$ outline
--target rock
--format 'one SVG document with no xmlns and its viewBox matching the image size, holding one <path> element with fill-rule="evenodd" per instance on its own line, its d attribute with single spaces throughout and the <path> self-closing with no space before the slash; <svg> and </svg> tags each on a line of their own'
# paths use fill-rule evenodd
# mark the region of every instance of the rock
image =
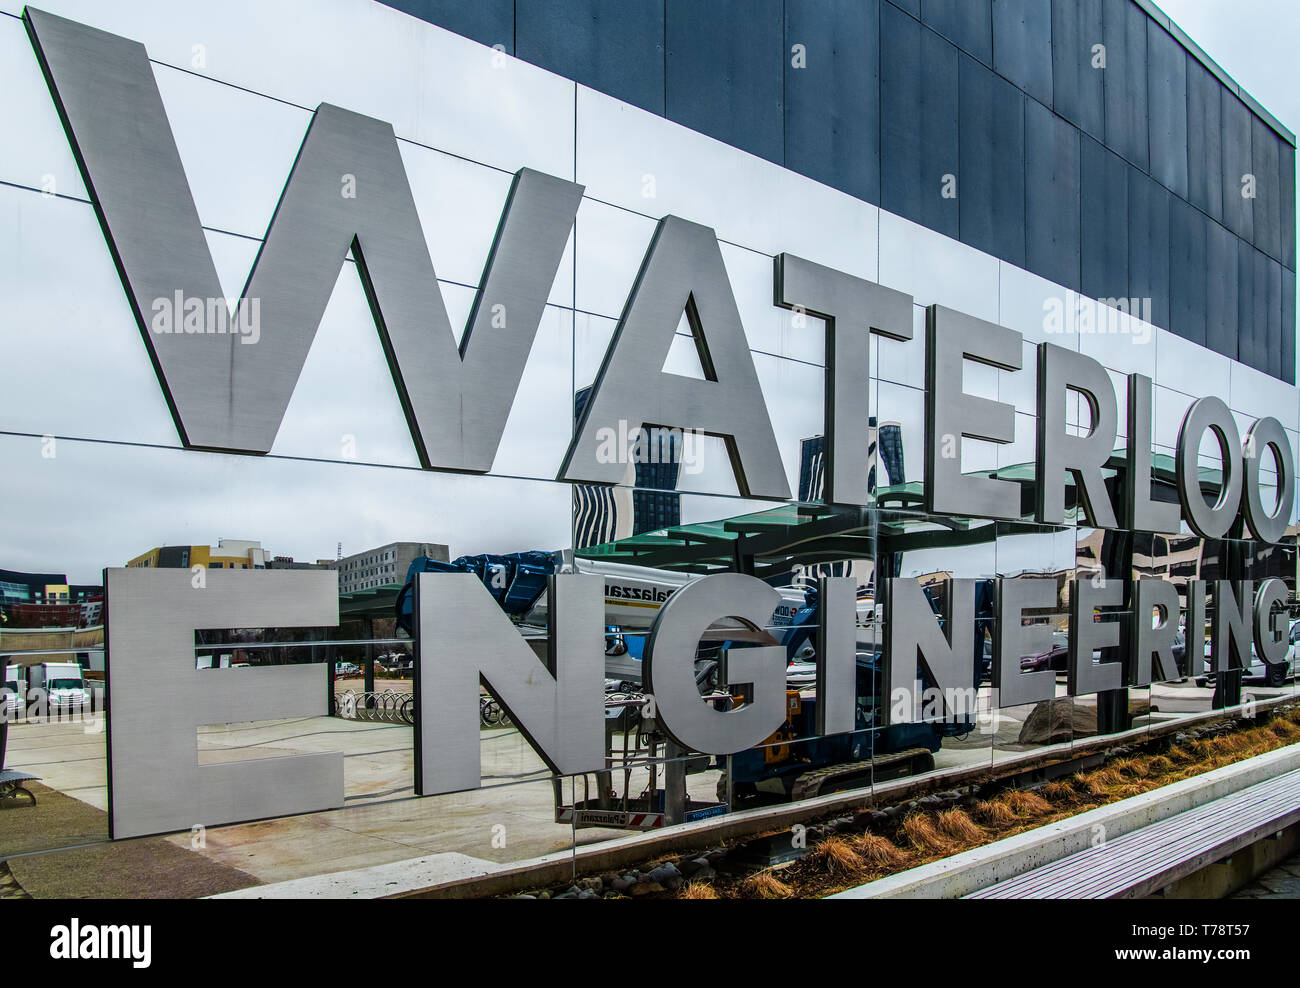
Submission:
<svg viewBox="0 0 1300 988">
<path fill-rule="evenodd" d="M 552 896 L 549 890 L 541 890 L 537 895 L 538 900 L 548 900 L 552 898 Z"/>
<path fill-rule="evenodd" d="M 922 807 L 931 808 L 943 805 L 945 801 L 940 797 L 933 794 L 921 797 L 917 802 Z"/>
<path fill-rule="evenodd" d="M 682 874 L 675 865 L 670 862 L 666 862 L 651 869 L 647 876 L 649 880 L 665 884 L 670 880 L 675 878 L 680 879 Z"/>
<path fill-rule="evenodd" d="M 711 880 L 717 876 L 717 872 L 711 867 L 706 867 L 694 873 L 690 880 L 695 881 L 700 881 Z"/>
<path fill-rule="evenodd" d="M 577 899 L 578 895 L 572 892 L 566 891 L 553 897 L 554 900 L 562 900 Z"/>
<path fill-rule="evenodd" d="M 683 880 L 681 873 L 675 865 L 670 862 L 666 862 L 652 869 L 646 877 L 649 882 L 656 883 L 667 889 L 674 889 L 680 886 Z"/>
<path fill-rule="evenodd" d="M 604 888 L 602 879 L 598 877 L 589 877 L 583 879 L 578 883 L 582 890 L 598 893 L 603 892 Z"/>
<path fill-rule="evenodd" d="M 610 882 L 610 887 L 613 891 L 620 892 L 625 892 L 636 884 L 636 879 L 628 875 L 623 875 L 616 878 Z"/>
<path fill-rule="evenodd" d="M 537 896 L 529 894 L 522 894 L 512 897 L 516 899 L 527 900 L 536 900 Z"/>
<path fill-rule="evenodd" d="M 587 900 L 596 899 L 600 899 L 601 895 L 597 892 L 589 889 L 585 889 L 578 894 L 577 898 Z"/>
<path fill-rule="evenodd" d="M 1077 704 L 1068 696 L 1055 699 L 1040 701 L 1025 720 L 1018 737 L 1018 743 L 1035 744 L 1046 744 L 1067 742 L 1076 737 L 1092 736 L 1098 733 L 1096 707 Z M 1150 702 L 1130 699 L 1129 712 L 1131 717 L 1144 716 L 1150 712 Z"/>
<path fill-rule="evenodd" d="M 679 870 L 683 877 L 688 878 L 692 878 L 702 871 L 707 870 L 713 872 L 712 866 L 706 857 L 699 857 L 697 858 L 685 861 L 679 866 Z"/>
<path fill-rule="evenodd" d="M 651 880 L 638 882 L 629 889 L 629 894 L 634 897 L 640 897 L 652 894 L 662 893 L 667 890 L 659 883 Z"/>
</svg>

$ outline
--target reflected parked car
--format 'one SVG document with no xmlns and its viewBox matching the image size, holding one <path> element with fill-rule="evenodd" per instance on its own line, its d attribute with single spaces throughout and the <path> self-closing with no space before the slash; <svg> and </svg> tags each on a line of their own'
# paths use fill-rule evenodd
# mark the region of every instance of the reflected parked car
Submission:
<svg viewBox="0 0 1300 988">
<path fill-rule="evenodd" d="M 1053 632 L 1052 637 L 1052 645 L 1048 650 L 1021 657 L 1021 672 L 1028 672 L 1050 670 L 1061 672 L 1066 671 L 1068 660 L 1069 637 L 1067 632 Z"/>
<path fill-rule="evenodd" d="M 1255 647 L 1252 641 L 1249 666 L 1245 669 L 1242 682 L 1273 687 L 1281 687 L 1294 676 L 1296 648 L 1295 643 L 1289 643 L 1285 658 L 1282 663 L 1272 664 L 1265 663 L 1256 653 Z M 1213 684 L 1213 678 L 1209 674 L 1196 677 L 1196 685 L 1202 688 Z M 1211 641 L 1207 638 L 1205 644 L 1205 665 L 1208 670 L 1211 660 Z"/>
</svg>

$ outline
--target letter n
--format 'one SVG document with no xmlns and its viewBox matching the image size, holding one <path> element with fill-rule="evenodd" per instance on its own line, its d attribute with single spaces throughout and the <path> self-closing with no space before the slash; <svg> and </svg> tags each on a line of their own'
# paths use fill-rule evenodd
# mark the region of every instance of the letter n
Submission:
<svg viewBox="0 0 1300 988">
<path fill-rule="evenodd" d="M 550 577 L 549 594 L 550 631 L 546 643 L 546 660 L 539 658 L 478 578 L 469 574 L 420 574 L 415 599 L 417 654 L 414 683 L 417 702 L 415 733 L 415 791 L 420 797 L 480 788 L 481 782 L 479 699 L 481 684 L 498 700 L 530 745 L 554 772 L 571 775 L 605 769 L 603 712 L 604 642 L 603 579 L 566 573 Z"/>
</svg>

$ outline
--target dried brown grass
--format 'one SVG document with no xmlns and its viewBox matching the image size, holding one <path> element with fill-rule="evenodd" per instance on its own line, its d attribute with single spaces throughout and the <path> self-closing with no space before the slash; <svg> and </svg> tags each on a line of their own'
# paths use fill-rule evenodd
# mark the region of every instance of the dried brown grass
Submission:
<svg viewBox="0 0 1300 988">
<path fill-rule="evenodd" d="M 820 841 L 809 856 L 809 860 L 816 866 L 831 874 L 844 875 L 855 874 L 863 870 L 864 862 L 850 841 L 840 836 L 832 836 Z"/>
<path fill-rule="evenodd" d="M 716 900 L 721 898 L 717 890 L 709 883 L 705 881 L 692 881 L 684 885 L 679 892 L 679 898 L 686 899 L 703 899 Z"/>
<path fill-rule="evenodd" d="M 750 898 L 765 899 L 781 899 L 788 898 L 792 895 L 794 890 L 788 885 L 769 871 L 762 871 L 748 877 L 741 883 L 740 888 L 743 894 Z"/>
</svg>

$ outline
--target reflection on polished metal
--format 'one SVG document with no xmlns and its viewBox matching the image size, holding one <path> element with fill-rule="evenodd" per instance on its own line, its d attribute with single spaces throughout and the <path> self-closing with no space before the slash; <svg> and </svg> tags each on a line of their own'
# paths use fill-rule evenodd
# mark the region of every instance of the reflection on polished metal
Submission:
<svg viewBox="0 0 1300 988">
<path fill-rule="evenodd" d="M 1195 532 L 1205 538 L 1220 538 L 1227 534 L 1237 517 L 1242 493 L 1242 457 L 1239 434 L 1234 418 L 1224 402 L 1218 397 L 1211 396 L 1195 400 L 1185 414 L 1177 440 L 1176 461 L 1177 484 L 1185 520 Z M 1216 502 L 1210 506 L 1201 490 L 1199 456 L 1201 439 L 1207 428 L 1213 432 L 1218 442 L 1222 463 L 1222 477 Z"/>
<path fill-rule="evenodd" d="M 589 483 L 619 484 L 627 470 L 627 458 L 602 454 L 606 436 L 652 426 L 693 429 L 725 438 L 738 488 L 744 496 L 789 500 L 790 488 L 714 230 L 672 215 L 659 223 L 562 467 L 560 479 Z M 684 312 L 690 320 L 706 380 L 699 380 L 662 371 Z"/>
<path fill-rule="evenodd" d="M 479 694 L 480 682 L 492 693 L 539 756 L 558 774 L 578 774 L 605 768 L 603 716 L 604 636 L 603 579 L 573 573 L 549 578 L 549 667 L 538 658 L 480 580 L 472 574 L 422 573 L 416 580 L 416 663 L 415 791 L 422 796 L 476 789 L 481 785 Z"/>
<path fill-rule="evenodd" d="M 317 108 L 239 305 L 245 319 L 254 304 L 259 312 L 257 339 L 233 330 L 240 317 L 229 312 L 144 46 L 28 7 L 27 22 L 134 310 L 183 441 L 193 447 L 260 453 L 269 452 L 349 250 L 354 256 L 421 462 L 427 467 L 483 472 L 490 469 L 581 199 L 582 187 L 525 168 L 516 175 L 468 327 L 458 350 L 391 124 L 326 104 Z M 186 311 L 185 330 L 159 332 L 151 314 L 177 296 Z"/>
<path fill-rule="evenodd" d="M 1154 682 L 1167 682 L 1181 678 L 1173 652 L 1174 643 L 1179 627 L 1180 601 L 1176 585 L 1167 580 L 1158 578 L 1143 578 L 1133 582 L 1133 619 L 1131 623 L 1132 659 L 1132 686 L 1147 686 Z M 1193 652 L 1191 642 L 1187 641 L 1185 654 L 1189 655 Z M 1153 668 L 1158 665 L 1158 674 Z"/>
<path fill-rule="evenodd" d="M 816 732 L 822 736 L 850 732 L 856 728 L 857 666 L 857 580 L 853 577 L 823 577 L 818 579 L 818 646 L 816 658 Z"/>
<path fill-rule="evenodd" d="M 770 736 L 785 721 L 785 648 L 775 645 L 728 648 L 725 658 L 727 686 L 747 684 L 746 701 L 738 710 L 720 711 L 701 698 L 694 671 L 698 644 L 714 621 L 736 618 L 754 630 L 770 626 L 774 612 L 782 598 L 779 592 L 755 577 L 733 573 L 721 573 L 700 578 L 672 594 L 658 612 L 645 645 L 642 671 L 647 691 L 653 696 L 658 723 L 666 735 L 684 749 L 714 754 L 733 754 L 754 747 Z"/>
<path fill-rule="evenodd" d="M 1008 444 L 1015 439 L 1015 406 L 967 394 L 962 390 L 964 358 L 1007 370 L 1019 370 L 1022 365 L 1021 333 L 935 304 L 927 309 L 926 446 L 925 507 L 926 512 L 998 519 L 1020 518 L 1020 489 L 1017 483 L 962 473 L 961 441 L 964 436 Z"/>
<path fill-rule="evenodd" d="M 1135 373 L 1128 376 L 1126 470 L 1125 497 L 1126 503 L 1125 524 L 1130 530 L 1175 534 L 1179 533 L 1181 524 L 1180 505 L 1176 502 L 1162 502 L 1152 499 L 1152 380 L 1148 377 Z"/>
<path fill-rule="evenodd" d="M 1270 543 L 1278 543 L 1285 534 L 1291 515 L 1295 493 L 1295 466 L 1289 439 L 1284 428 L 1276 418 L 1266 416 L 1256 421 L 1247 432 L 1244 449 L 1244 500 L 1245 516 L 1251 530 L 1257 538 Z M 1261 488 L 1261 470 L 1266 454 L 1271 449 L 1278 465 L 1276 506 L 1271 513 L 1265 510 Z"/>
<path fill-rule="evenodd" d="M 1119 608 L 1123 602 L 1123 583 L 1118 580 L 1094 580 L 1086 578 L 1072 581 L 1068 654 L 1067 691 L 1072 697 L 1120 688 L 1124 685 L 1123 664 L 1118 661 L 1103 661 L 1093 662 L 1093 651 L 1119 647 L 1121 640 L 1121 626 L 1118 620 L 1097 620 L 1093 617 L 1098 608 Z"/>
<path fill-rule="evenodd" d="M 1253 611 L 1254 581 L 1214 580 L 1213 617 L 1211 627 L 1211 672 L 1223 672 L 1236 668 L 1249 668 L 1253 635 Z M 1192 643 L 1188 641 L 1189 652 Z"/>
<path fill-rule="evenodd" d="M 1114 529 L 1118 524 L 1102 475 L 1102 469 L 1112 454 L 1117 433 L 1117 405 L 1113 386 L 1104 367 L 1092 357 L 1049 343 L 1038 346 L 1036 519 L 1042 523 L 1060 525 L 1065 521 L 1065 471 L 1073 475 L 1079 500 L 1092 527 Z M 1071 435 L 1067 428 L 1065 400 L 1070 389 L 1080 393 L 1091 410 L 1091 432 L 1083 437 Z"/>
<path fill-rule="evenodd" d="M 884 654 L 884 676 L 890 724 L 924 721 L 923 706 L 927 707 L 918 673 L 921 663 L 943 699 L 946 712 L 955 713 L 952 700 L 958 692 L 967 694 L 974 690 L 975 579 L 955 579 L 948 581 L 944 604 L 938 620 L 921 585 L 915 579 L 891 579 L 886 581 L 888 590 L 887 644 Z"/>
<path fill-rule="evenodd" d="M 1050 669 L 1026 673 L 1021 671 L 1021 656 L 1038 654 L 1049 651 L 1052 645 L 1050 624 L 1045 623 L 1023 624 L 1024 612 L 1031 609 L 1048 610 L 1057 605 L 1057 588 L 1055 579 L 1022 578 L 999 580 L 997 587 L 997 615 L 993 638 L 993 685 L 998 691 L 998 706 L 1008 707 L 1048 700 L 1055 697 L 1055 672 Z"/>
<path fill-rule="evenodd" d="M 325 665 L 288 665 L 249 669 L 196 669 L 195 630 L 259 627 L 332 627 L 338 624 L 337 573 L 325 571 L 207 571 L 202 586 L 193 586 L 190 569 L 115 568 L 105 570 L 106 649 L 111 711 L 108 721 L 108 779 L 110 836 L 116 839 L 341 807 L 344 802 L 343 754 L 329 752 L 198 765 L 198 726 L 317 716 L 327 686 Z"/>
<path fill-rule="evenodd" d="M 1265 662 L 1276 665 L 1287 662 L 1289 624 L 1286 608 L 1288 593 L 1285 583 L 1279 578 L 1269 578 L 1260 582 L 1255 594 L 1254 609 L 1254 643 L 1257 654 Z"/>
<path fill-rule="evenodd" d="M 1186 675 L 1195 676 L 1205 671 L 1205 638 L 1203 630 L 1206 626 L 1207 608 L 1207 580 L 1189 580 L 1186 584 L 1186 607 L 1184 623 Z"/>
<path fill-rule="evenodd" d="M 898 340 L 912 340 L 912 296 L 786 253 L 775 258 L 775 305 L 807 312 L 826 321 L 825 448 L 824 500 L 829 504 L 866 505 L 870 468 L 867 437 L 871 415 L 869 388 L 871 331 Z"/>
</svg>

